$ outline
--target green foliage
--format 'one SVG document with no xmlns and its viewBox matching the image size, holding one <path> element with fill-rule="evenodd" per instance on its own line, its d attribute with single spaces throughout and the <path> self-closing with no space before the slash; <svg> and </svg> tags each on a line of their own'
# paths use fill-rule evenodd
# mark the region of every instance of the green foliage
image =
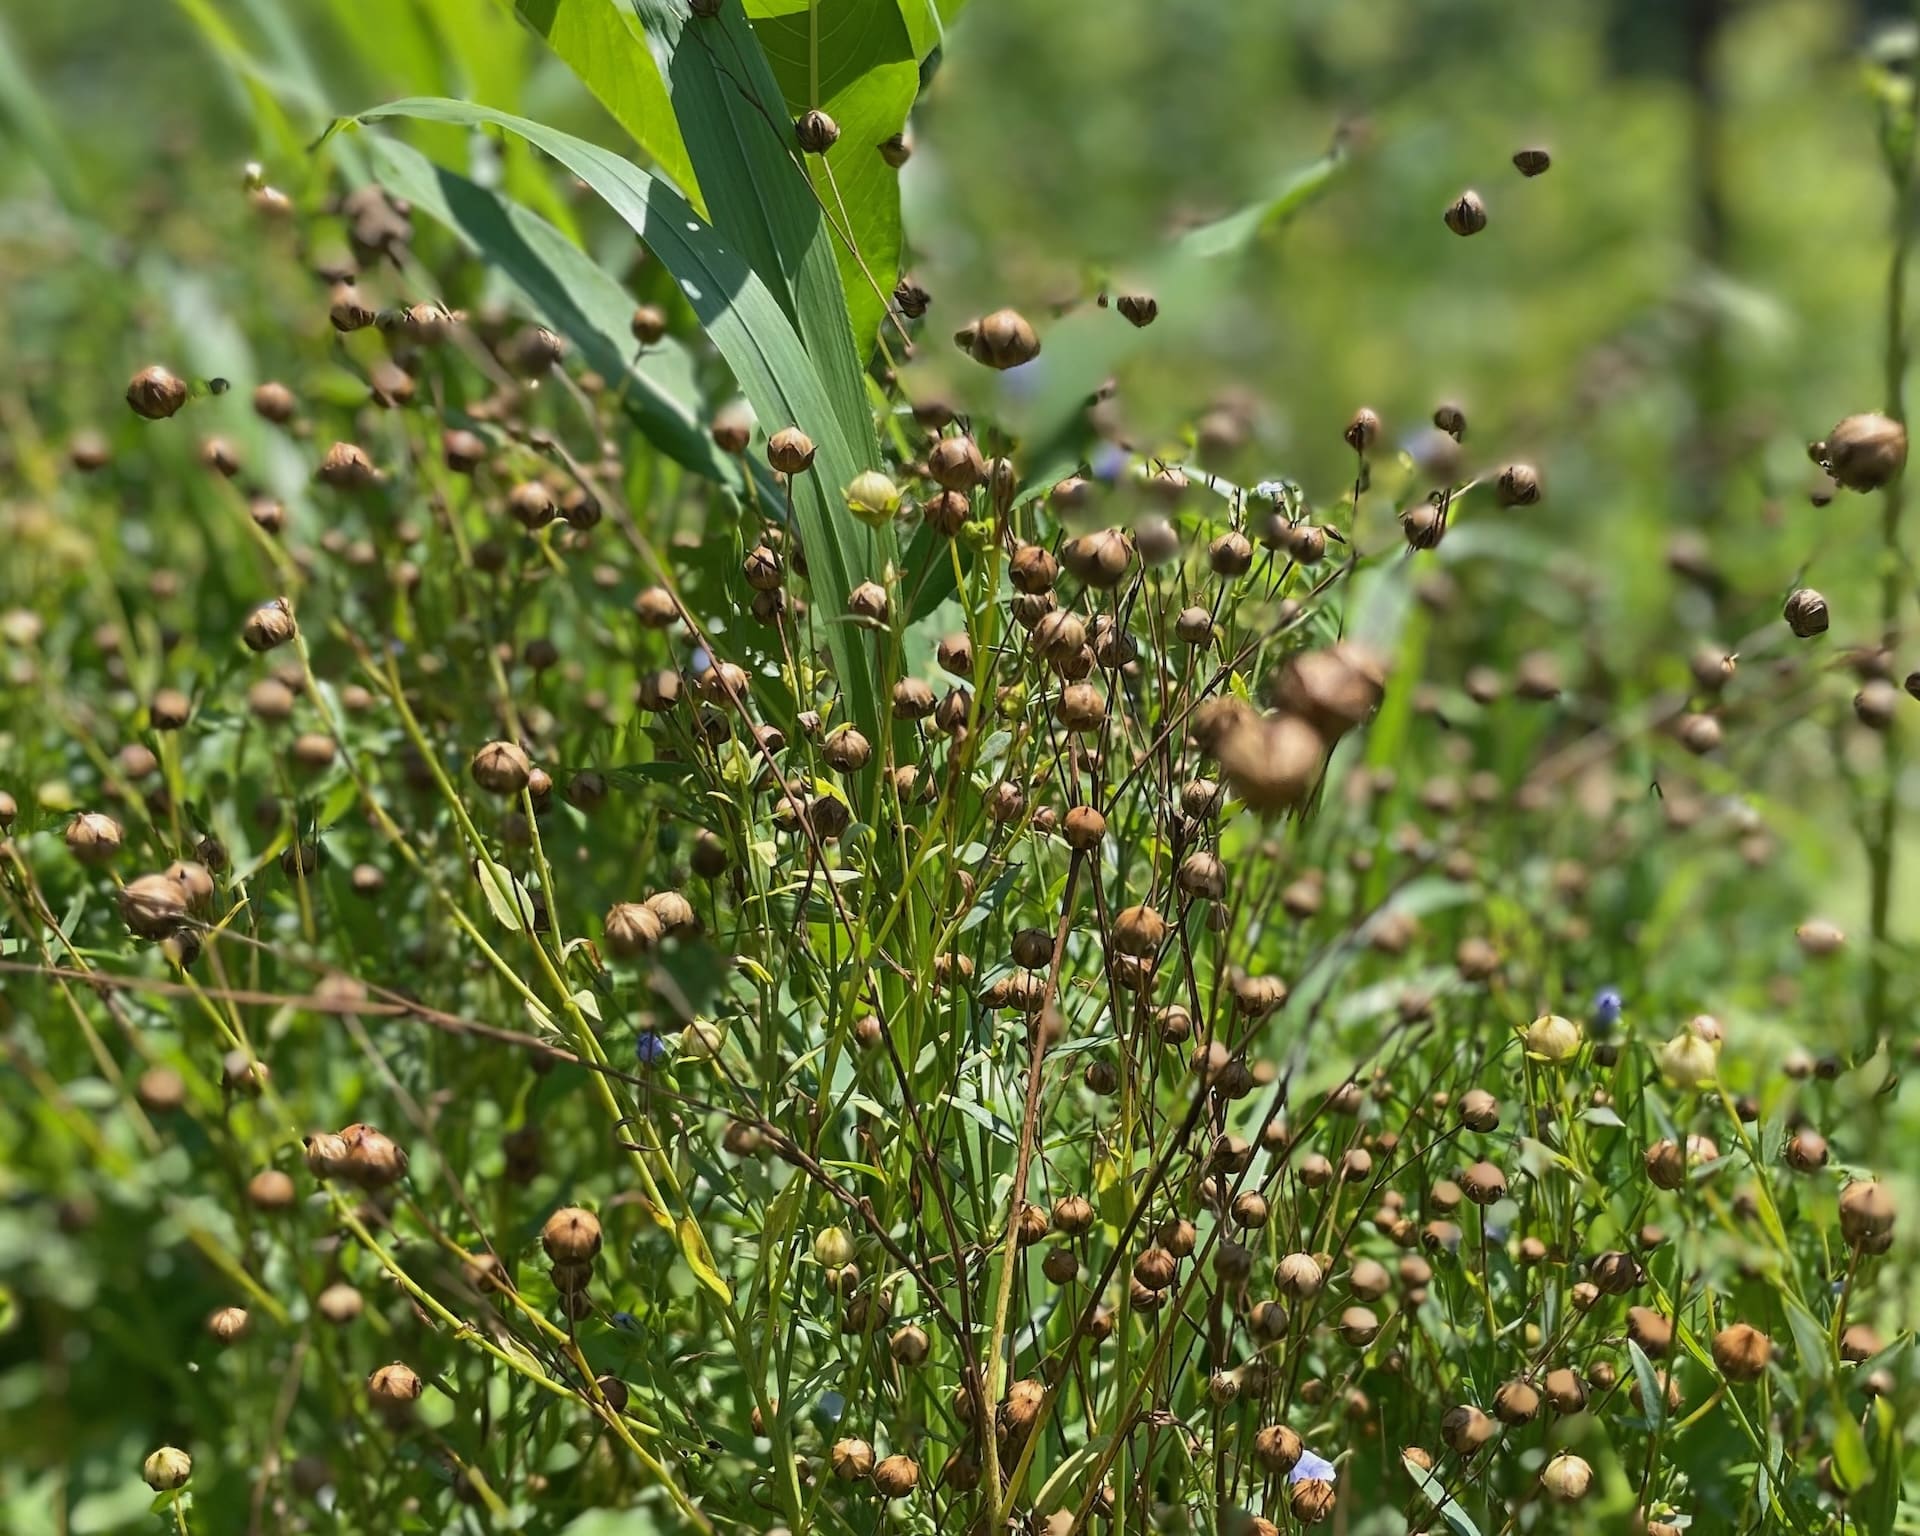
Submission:
<svg viewBox="0 0 1920 1536">
<path fill-rule="evenodd" d="M 0 1531 L 399 1532 L 1292 1532 L 1324 1516 L 1354 1536 L 1625 1530 L 1888 1536 L 1909 1527 L 1915 1436 L 1911 900 L 1911 496 L 1811 490 L 1804 443 L 1846 412 L 1905 413 L 1915 33 L 1894 28 L 1850 55 L 1838 0 L 1762 0 L 1672 28 L 1662 7 L 1223 6 L 1212 0 L 964 8 L 949 0 L 408 0 L 198 0 L 126 10 L 75 0 L 10 16 L 0 40 L 0 349 L 0 1270 Z M 1014 360 L 954 332 L 1011 307 L 1041 353 Z M 127 410 L 128 377 L 157 363 L 183 381 L 172 415 Z M 1833 633 L 1788 634 L 1784 594 L 1818 583 Z M 156 1493 L 141 1474 L 161 1444 L 191 1452 L 189 1485 Z M 1439 211 L 1471 183 L 1491 217 L 1461 241 Z M 279 597 L 298 635 L 262 652 L 250 614 Z M 901 507 L 856 517 L 847 488 L 876 469 Z M 801 153 L 794 119 L 818 107 L 840 128 L 827 154 Z M 1508 157 L 1545 131 L 1554 167 L 1523 180 Z"/>
</svg>

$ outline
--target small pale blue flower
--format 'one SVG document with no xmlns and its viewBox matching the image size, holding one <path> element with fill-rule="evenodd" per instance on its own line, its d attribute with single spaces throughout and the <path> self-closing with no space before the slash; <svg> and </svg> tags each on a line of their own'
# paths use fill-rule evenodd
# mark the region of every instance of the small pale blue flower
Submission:
<svg viewBox="0 0 1920 1536">
<path fill-rule="evenodd" d="M 1117 481 L 1125 472 L 1128 460 L 1126 452 L 1113 442 L 1103 442 L 1094 451 L 1089 464 L 1094 479 L 1106 483 Z"/>
<path fill-rule="evenodd" d="M 649 1030 L 640 1032 L 636 1040 L 636 1054 L 641 1066 L 650 1065 L 659 1060 L 667 1054 L 668 1048 L 667 1042 L 657 1033 Z"/>
<path fill-rule="evenodd" d="M 1308 1480 L 1331 1482 L 1336 1480 L 1336 1470 L 1333 1464 L 1309 1450 L 1303 1448 L 1299 1458 L 1289 1475 L 1289 1483 L 1295 1483 Z"/>
<path fill-rule="evenodd" d="M 1595 1034 L 1602 1035 L 1611 1030 L 1618 1022 L 1623 1012 L 1624 1002 L 1618 988 L 1604 986 L 1596 993 L 1592 1007 L 1592 1029 Z"/>
<path fill-rule="evenodd" d="M 614 1326 L 624 1331 L 633 1332 L 638 1332 L 640 1328 L 638 1320 L 631 1312 L 620 1310 L 611 1314 L 611 1321 Z"/>
</svg>

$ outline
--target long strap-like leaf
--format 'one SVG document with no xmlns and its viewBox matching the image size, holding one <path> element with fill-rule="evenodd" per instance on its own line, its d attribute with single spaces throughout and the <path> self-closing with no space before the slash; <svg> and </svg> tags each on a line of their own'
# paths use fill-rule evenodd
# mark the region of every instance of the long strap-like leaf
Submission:
<svg viewBox="0 0 1920 1536">
<path fill-rule="evenodd" d="M 716 17 L 690 17 L 681 0 L 631 0 L 668 92 L 713 227 L 736 246 L 793 323 L 833 405 L 842 435 L 866 468 L 876 465 L 878 450 L 830 227 L 796 160 L 783 92 L 737 0 L 727 0 Z"/>
<path fill-rule="evenodd" d="M 683 465 L 738 492 L 743 482 L 737 463 L 717 449 L 698 410 L 699 395 L 685 350 L 668 337 L 637 357 L 629 327 L 634 303 L 622 285 L 556 228 L 511 199 L 434 164 L 423 154 L 397 139 L 379 137 L 368 146 L 372 173 L 389 191 L 446 225 L 465 245 L 508 277 L 548 326 L 563 337 L 618 392 L 627 415 L 647 437 Z M 763 480 L 762 494 L 773 493 L 770 475 Z"/>
<path fill-rule="evenodd" d="M 629 225 L 673 276 L 767 429 L 796 424 L 815 441 L 814 469 L 793 481 L 794 512 L 809 564 L 810 580 L 848 712 L 870 739 L 877 739 L 884 723 L 873 671 L 860 631 L 847 621 L 847 596 L 860 581 L 879 576 L 895 554 L 891 530 L 870 531 L 851 519 L 841 493 L 868 460 L 850 445 L 822 378 L 780 306 L 748 263 L 673 190 L 611 151 L 522 117 L 461 102 L 435 98 L 408 98 L 364 112 L 355 121 L 400 117 L 495 126 L 522 136 L 580 177 Z"/>
</svg>

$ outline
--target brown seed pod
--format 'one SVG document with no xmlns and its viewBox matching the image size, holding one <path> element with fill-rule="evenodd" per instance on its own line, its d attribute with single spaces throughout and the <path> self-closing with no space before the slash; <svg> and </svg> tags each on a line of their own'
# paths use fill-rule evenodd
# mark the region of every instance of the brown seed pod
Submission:
<svg viewBox="0 0 1920 1536">
<path fill-rule="evenodd" d="M 250 1330 L 250 1316 L 246 1309 L 236 1306 L 228 1306 L 214 1310 L 207 1319 L 207 1331 L 220 1343 L 229 1345 L 239 1342 Z"/>
<path fill-rule="evenodd" d="M 995 370 L 1008 370 L 1031 361 L 1040 354 L 1041 344 L 1032 326 L 1016 311 L 1009 308 L 996 311 L 962 328 L 955 336 L 956 343 L 976 361 Z"/>
<path fill-rule="evenodd" d="M 1552 1499 L 1562 1503 L 1575 1503 L 1585 1498 L 1592 1483 L 1592 1467 L 1583 1459 L 1566 1451 L 1553 1456 L 1542 1470 L 1540 1481 L 1542 1487 Z"/>
<path fill-rule="evenodd" d="M 1333 1515 L 1337 1502 L 1337 1493 L 1334 1483 L 1320 1478 L 1303 1478 L 1291 1484 L 1288 1496 L 1288 1508 L 1294 1519 L 1305 1525 L 1321 1524 Z"/>
<path fill-rule="evenodd" d="M 1890 1247 L 1897 1211 L 1891 1192 L 1882 1184 L 1872 1181 L 1858 1181 L 1846 1186 L 1840 1197 L 1839 1212 L 1842 1235 L 1849 1246 L 1868 1254 L 1884 1253 Z"/>
<path fill-rule="evenodd" d="M 1259 716 L 1242 708 L 1236 711 L 1216 747 L 1221 770 L 1237 795 L 1248 807 L 1263 814 L 1273 814 L 1299 806 L 1312 792 L 1324 768 L 1327 750 L 1321 735 L 1308 722 L 1293 714 Z"/>
<path fill-rule="evenodd" d="M 1873 730 L 1884 731 L 1891 724 L 1898 705 L 1899 692 L 1891 682 L 1880 678 L 1868 680 L 1855 695 L 1853 701 L 1854 712 L 1861 724 Z"/>
<path fill-rule="evenodd" d="M 1446 226 L 1457 235 L 1464 237 L 1478 233 L 1486 227 L 1487 215 L 1483 201 L 1474 190 L 1466 190 L 1447 206 L 1443 216 Z"/>
<path fill-rule="evenodd" d="M 335 440 L 327 449 L 315 471 L 315 480 L 332 488 L 352 492 L 364 490 L 378 483 L 380 476 L 370 457 L 355 443 Z"/>
<path fill-rule="evenodd" d="M 1103 841 L 1106 831 L 1106 820 L 1103 814 L 1093 807 L 1084 805 L 1070 808 L 1062 822 L 1062 834 L 1071 849 L 1080 852 L 1092 851 Z"/>
<path fill-rule="evenodd" d="M 241 637 L 248 648 L 258 654 L 290 642 L 298 631 L 290 602 L 284 597 L 277 597 L 254 609 L 243 624 Z"/>
<path fill-rule="evenodd" d="M 1636 1306 L 1628 1309 L 1628 1336 L 1650 1358 L 1664 1358 L 1671 1348 L 1673 1321 L 1650 1307 Z"/>
<path fill-rule="evenodd" d="M 1166 938 L 1167 925 L 1160 913 L 1150 906 L 1136 905 L 1124 909 L 1115 917 L 1113 925 L 1113 942 L 1119 953 L 1136 956 L 1150 956 L 1156 954 Z"/>
<path fill-rule="evenodd" d="M 856 773 L 865 768 L 872 756 L 872 745 L 862 733 L 850 726 L 842 726 L 826 737 L 820 748 L 821 756 L 828 766 L 841 773 Z"/>
<path fill-rule="evenodd" d="M 1495 490 L 1497 503 L 1503 507 L 1528 506 L 1535 505 L 1542 499 L 1543 489 L 1539 472 L 1532 464 L 1514 463 L 1503 468 L 1496 479 Z"/>
<path fill-rule="evenodd" d="M 794 122 L 795 140 L 804 154 L 825 155 L 840 138 L 840 128 L 833 118 L 815 107 L 803 113 Z"/>
<path fill-rule="evenodd" d="M 530 784 L 533 766 L 526 752 L 513 741 L 495 740 L 484 745 L 475 752 L 470 764 L 470 773 L 475 783 L 486 792 L 501 796 L 517 795 Z"/>
<path fill-rule="evenodd" d="M 1495 1203 L 1505 1196 L 1507 1188 L 1505 1176 L 1499 1168 L 1490 1162 L 1475 1162 L 1461 1175 L 1461 1185 L 1468 1198 L 1478 1205 L 1485 1206 Z"/>
<path fill-rule="evenodd" d="M 1825 1138 L 1810 1130 L 1803 1128 L 1788 1140 L 1783 1152 L 1784 1160 L 1797 1172 L 1807 1173 L 1816 1171 L 1828 1162 L 1829 1150 Z"/>
<path fill-rule="evenodd" d="M 422 1394 L 425 1385 L 411 1368 L 401 1362 L 395 1362 L 374 1370 L 368 1379 L 368 1392 L 376 1408 L 390 1415 L 404 1414 Z"/>
<path fill-rule="evenodd" d="M 1376 412 L 1366 407 L 1361 407 L 1354 412 L 1343 432 L 1343 437 L 1347 444 L 1357 452 L 1364 453 L 1378 440 L 1381 430 L 1381 420 Z"/>
<path fill-rule="evenodd" d="M 180 884 L 163 873 L 142 875 L 127 883 L 118 893 L 118 903 L 122 919 L 133 936 L 156 941 L 168 938 L 190 921 L 187 894 Z"/>
<path fill-rule="evenodd" d="M 1547 1372 L 1543 1382 L 1546 1399 L 1557 1413 L 1567 1415 L 1583 1411 L 1587 1402 L 1587 1388 L 1577 1373 L 1567 1368 L 1558 1368 Z"/>
<path fill-rule="evenodd" d="M 630 331 L 635 341 L 643 347 L 654 347 L 665 337 L 668 326 L 668 318 L 666 312 L 658 306 L 650 304 L 637 305 L 630 319 Z"/>
<path fill-rule="evenodd" d="M 186 402 L 190 392 L 188 386 L 163 366 L 151 364 L 134 375 L 125 391 L 128 404 L 137 415 L 149 420 L 172 418 Z"/>
<path fill-rule="evenodd" d="M 298 1197 L 292 1178 L 282 1170 L 269 1168 L 261 1171 L 249 1180 L 246 1191 L 248 1202 L 256 1209 L 270 1213 L 277 1213 L 291 1208 Z"/>
<path fill-rule="evenodd" d="M 589 1263 L 599 1254 L 602 1244 L 601 1224 L 593 1213 L 578 1207 L 564 1207 L 552 1214 L 542 1228 L 541 1241 L 550 1259 L 558 1263 Z"/>
<path fill-rule="evenodd" d="M 1134 1280 L 1145 1288 L 1155 1291 L 1163 1290 L 1172 1283 L 1176 1272 L 1175 1256 L 1165 1248 L 1156 1245 L 1145 1250 L 1136 1259 L 1132 1272 Z"/>
<path fill-rule="evenodd" d="M 1042 1382 L 1032 1379 L 1022 1379 L 1011 1384 L 997 1412 L 998 1424 L 1012 1442 L 1023 1441 L 1037 1422 L 1045 1397 L 1045 1387 Z"/>
<path fill-rule="evenodd" d="M 343 1282 L 337 1282 L 324 1288 L 315 1299 L 315 1310 L 324 1320 L 337 1326 L 344 1326 L 357 1320 L 364 1313 L 364 1299 L 360 1291 L 351 1285 Z"/>
<path fill-rule="evenodd" d="M 1449 1408 L 1443 1416 L 1441 1426 L 1443 1441 L 1458 1455 L 1469 1458 L 1499 1436 L 1498 1424 L 1476 1406 L 1462 1404 Z"/>
<path fill-rule="evenodd" d="M 1532 146 L 1516 151 L 1512 157 L 1513 163 L 1522 175 L 1531 178 L 1541 175 L 1550 168 L 1551 160 L 1549 151 L 1545 147 Z"/>
<path fill-rule="evenodd" d="M 1370 716 L 1384 695 L 1387 665 L 1379 655 L 1360 643 L 1344 641 L 1329 647 L 1298 653 L 1274 679 L 1270 689 L 1276 707 L 1301 717 L 1328 743 L 1335 742 Z"/>
<path fill-rule="evenodd" d="M 933 445 L 926 458 L 928 476 L 946 490 L 961 493 L 969 492 L 982 483 L 986 475 L 986 465 L 974 440 L 965 434 L 942 438 Z"/>
<path fill-rule="evenodd" d="M 1616 1250 L 1602 1253 L 1589 1266 L 1589 1278 L 1603 1294 L 1622 1295 L 1636 1287 L 1643 1278 L 1643 1271 L 1630 1254 Z"/>
<path fill-rule="evenodd" d="M 1088 587 L 1103 590 L 1116 586 L 1124 576 L 1131 562 L 1133 551 L 1124 534 L 1118 529 L 1106 528 L 1068 540 L 1061 548 L 1060 561 L 1070 573 Z"/>
<path fill-rule="evenodd" d="M 894 169 L 902 168 L 910 159 L 912 154 L 912 143 L 903 130 L 894 134 L 878 145 L 878 151 L 885 164 Z"/>
<path fill-rule="evenodd" d="M 398 1182 L 407 1172 L 410 1160 L 404 1149 L 375 1127 L 357 1122 L 339 1133 L 345 1152 L 337 1171 L 338 1176 L 369 1189 L 381 1189 Z"/>
<path fill-rule="evenodd" d="M 1856 492 L 1867 492 L 1886 486 L 1902 472 L 1907 456 L 1907 433 L 1903 425 L 1879 413 L 1865 413 L 1847 417 L 1837 423 L 1824 440 L 1816 459 L 1838 485 Z"/>
<path fill-rule="evenodd" d="M 1143 328 L 1153 323 L 1159 312 L 1157 300 L 1149 293 L 1122 294 L 1115 301 L 1114 306 L 1120 315 L 1136 327 Z"/>
<path fill-rule="evenodd" d="M 252 405 L 255 412 L 262 419 L 275 424 L 284 424 L 292 419 L 297 412 L 298 403 L 291 390 L 277 381 L 267 381 L 256 387 L 252 397 Z"/>
<path fill-rule="evenodd" d="M 911 1494 L 919 1483 L 920 1470 L 916 1461 L 903 1454 L 894 1454 L 880 1461 L 872 1473 L 875 1488 L 883 1497 L 891 1499 L 904 1498 Z"/>
<path fill-rule="evenodd" d="M 1714 1361 L 1729 1382 L 1744 1383 L 1755 1381 L 1765 1373 L 1772 1356 L 1772 1343 L 1768 1336 L 1746 1323 L 1738 1322 L 1723 1329 L 1713 1337 L 1711 1348 Z"/>
<path fill-rule="evenodd" d="M 804 473 L 812 467 L 817 449 L 812 439 L 797 427 L 789 426 L 774 433 L 768 440 L 767 453 L 770 466 L 779 473 L 791 476 Z"/>
<path fill-rule="evenodd" d="M 603 922 L 604 940 L 609 953 L 618 958 L 629 959 L 651 951 L 664 936 L 665 929 L 657 913 L 647 903 L 621 902 L 610 907 Z"/>
<path fill-rule="evenodd" d="M 1685 748 L 1696 755 L 1706 755 L 1714 751 L 1722 744 L 1723 733 L 1718 719 L 1709 714 L 1693 712 L 1682 716 L 1676 726 L 1676 735 Z"/>
<path fill-rule="evenodd" d="M 1253 1445 L 1255 1456 L 1265 1470 L 1274 1475 L 1284 1475 L 1292 1471 L 1299 1461 L 1302 1453 L 1302 1443 L 1297 1433 L 1285 1424 L 1271 1424 L 1263 1427 L 1255 1434 Z"/>
</svg>

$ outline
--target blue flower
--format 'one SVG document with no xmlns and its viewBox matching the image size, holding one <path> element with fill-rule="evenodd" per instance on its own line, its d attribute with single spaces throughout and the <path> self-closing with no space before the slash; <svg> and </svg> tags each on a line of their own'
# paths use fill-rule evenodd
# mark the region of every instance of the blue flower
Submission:
<svg viewBox="0 0 1920 1536">
<path fill-rule="evenodd" d="M 636 1054 L 641 1066 L 648 1066 L 665 1056 L 669 1048 L 667 1043 L 662 1036 L 652 1030 L 643 1030 L 638 1035 L 636 1041 Z"/>
<path fill-rule="evenodd" d="M 640 1326 L 637 1318 L 630 1312 L 622 1310 L 614 1312 L 611 1316 L 611 1321 L 614 1326 L 624 1331 L 635 1332 L 639 1331 Z"/>
<path fill-rule="evenodd" d="M 1128 460 L 1125 450 L 1110 442 L 1102 442 L 1094 451 L 1089 464 L 1090 471 L 1095 479 L 1110 484 L 1118 480 L 1126 471 Z"/>
<path fill-rule="evenodd" d="M 1299 1458 L 1289 1475 L 1289 1483 L 1295 1483 L 1308 1480 L 1331 1482 L 1336 1480 L 1336 1470 L 1333 1464 L 1309 1450 L 1303 1448 Z"/>
<path fill-rule="evenodd" d="M 1596 993 L 1592 1007 L 1592 1030 L 1597 1035 L 1603 1035 L 1608 1032 L 1618 1023 L 1624 1008 L 1623 998 L 1618 989 L 1613 987 L 1603 987 Z"/>
</svg>

